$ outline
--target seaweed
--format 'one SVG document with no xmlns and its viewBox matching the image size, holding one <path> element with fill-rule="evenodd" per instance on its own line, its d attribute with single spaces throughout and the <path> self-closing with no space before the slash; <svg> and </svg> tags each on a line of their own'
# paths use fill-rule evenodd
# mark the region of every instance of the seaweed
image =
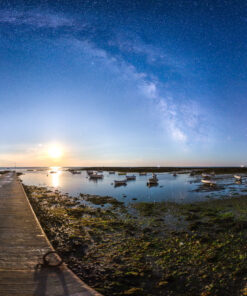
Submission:
<svg viewBox="0 0 247 296">
<path fill-rule="evenodd" d="M 45 187 L 25 186 L 26 192 L 43 228 L 54 247 L 73 271 L 88 284 L 104 295 L 153 295 L 157 296 L 192 295 L 246 295 L 247 259 L 246 241 L 247 237 L 247 200 L 244 196 L 195 203 L 191 204 L 159 203 L 143 203 L 139 202 L 126 206 L 111 197 L 101 197 L 89 195 L 83 195 L 76 199 L 69 196 L 65 196 L 58 192 L 49 192 Z M 103 207 L 94 207 L 101 204 L 108 205 Z M 87 200 L 87 204 L 80 203 Z"/>
</svg>

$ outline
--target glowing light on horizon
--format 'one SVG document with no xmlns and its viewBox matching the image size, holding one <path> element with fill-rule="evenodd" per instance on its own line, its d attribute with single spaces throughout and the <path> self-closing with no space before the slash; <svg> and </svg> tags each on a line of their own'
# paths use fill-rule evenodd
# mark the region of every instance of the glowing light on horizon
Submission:
<svg viewBox="0 0 247 296">
<path fill-rule="evenodd" d="M 51 146 L 48 150 L 48 153 L 49 157 L 53 159 L 53 160 L 57 160 L 63 156 L 63 152 L 62 148 L 56 145 Z"/>
</svg>

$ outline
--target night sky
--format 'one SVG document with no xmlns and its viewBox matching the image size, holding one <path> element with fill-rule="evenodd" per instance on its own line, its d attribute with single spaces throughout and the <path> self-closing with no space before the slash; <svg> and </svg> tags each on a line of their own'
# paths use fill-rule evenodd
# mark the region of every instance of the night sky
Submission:
<svg viewBox="0 0 247 296">
<path fill-rule="evenodd" d="M 56 1 L 0 1 L 0 113 L 1 119 L 0 166 L 20 165 L 50 165 L 46 151 L 50 145 L 59 145 L 65 151 L 59 165 L 127 165 L 140 166 L 149 165 L 210 166 L 241 165 L 247 163 L 247 1 L 175 1 L 128 0 L 68 1 Z"/>
</svg>

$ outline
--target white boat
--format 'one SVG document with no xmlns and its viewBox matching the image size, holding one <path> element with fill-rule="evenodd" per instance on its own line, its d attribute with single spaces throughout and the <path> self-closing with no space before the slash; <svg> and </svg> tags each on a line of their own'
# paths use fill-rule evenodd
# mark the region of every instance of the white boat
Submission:
<svg viewBox="0 0 247 296">
<path fill-rule="evenodd" d="M 206 173 L 202 173 L 202 177 L 204 178 L 208 178 L 211 177 L 207 174 Z"/>
<path fill-rule="evenodd" d="M 90 175 L 90 179 L 102 179 L 103 177 L 103 175 L 101 174 L 93 173 L 91 174 Z"/>
<path fill-rule="evenodd" d="M 203 184 L 213 186 L 211 185 L 216 185 L 216 182 L 211 180 L 203 179 L 201 181 Z"/>
<path fill-rule="evenodd" d="M 114 185 L 116 186 L 127 185 L 127 180 L 125 179 L 121 180 L 114 180 Z"/>
<path fill-rule="evenodd" d="M 94 172 L 90 170 L 88 170 L 87 173 L 89 176 L 93 174 Z"/>
<path fill-rule="evenodd" d="M 136 180 L 136 176 L 134 175 L 126 175 L 126 177 L 127 181 L 134 180 Z"/>
<path fill-rule="evenodd" d="M 238 175 L 234 175 L 234 178 L 237 180 L 241 180 L 242 178 L 242 176 Z"/>
</svg>

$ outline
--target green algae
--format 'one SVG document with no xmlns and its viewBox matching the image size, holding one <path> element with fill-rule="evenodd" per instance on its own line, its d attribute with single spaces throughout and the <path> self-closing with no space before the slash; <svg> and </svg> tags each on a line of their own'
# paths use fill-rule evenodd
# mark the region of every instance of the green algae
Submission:
<svg viewBox="0 0 247 296">
<path fill-rule="evenodd" d="M 86 194 L 88 195 L 82 194 L 79 195 L 85 200 L 91 203 L 91 204 L 98 205 L 103 205 L 110 204 L 114 206 L 124 205 L 123 204 L 123 202 L 121 202 L 112 197 L 108 196 L 102 196 L 92 195 Z"/>
<path fill-rule="evenodd" d="M 78 200 L 56 193 L 48 192 L 46 188 L 24 186 L 34 209 L 49 239 L 71 269 L 88 284 L 105 295 L 201 295 L 246 295 L 247 261 L 247 250 L 246 246 L 247 232 L 247 201 L 246 197 L 216 200 L 184 205 L 172 203 L 136 203 L 127 208 L 122 203 L 114 202 L 113 198 L 102 198 L 94 196 L 82 196 L 82 199 L 96 205 L 104 204 L 104 208 L 96 208 L 83 204 L 78 204 Z"/>
</svg>

